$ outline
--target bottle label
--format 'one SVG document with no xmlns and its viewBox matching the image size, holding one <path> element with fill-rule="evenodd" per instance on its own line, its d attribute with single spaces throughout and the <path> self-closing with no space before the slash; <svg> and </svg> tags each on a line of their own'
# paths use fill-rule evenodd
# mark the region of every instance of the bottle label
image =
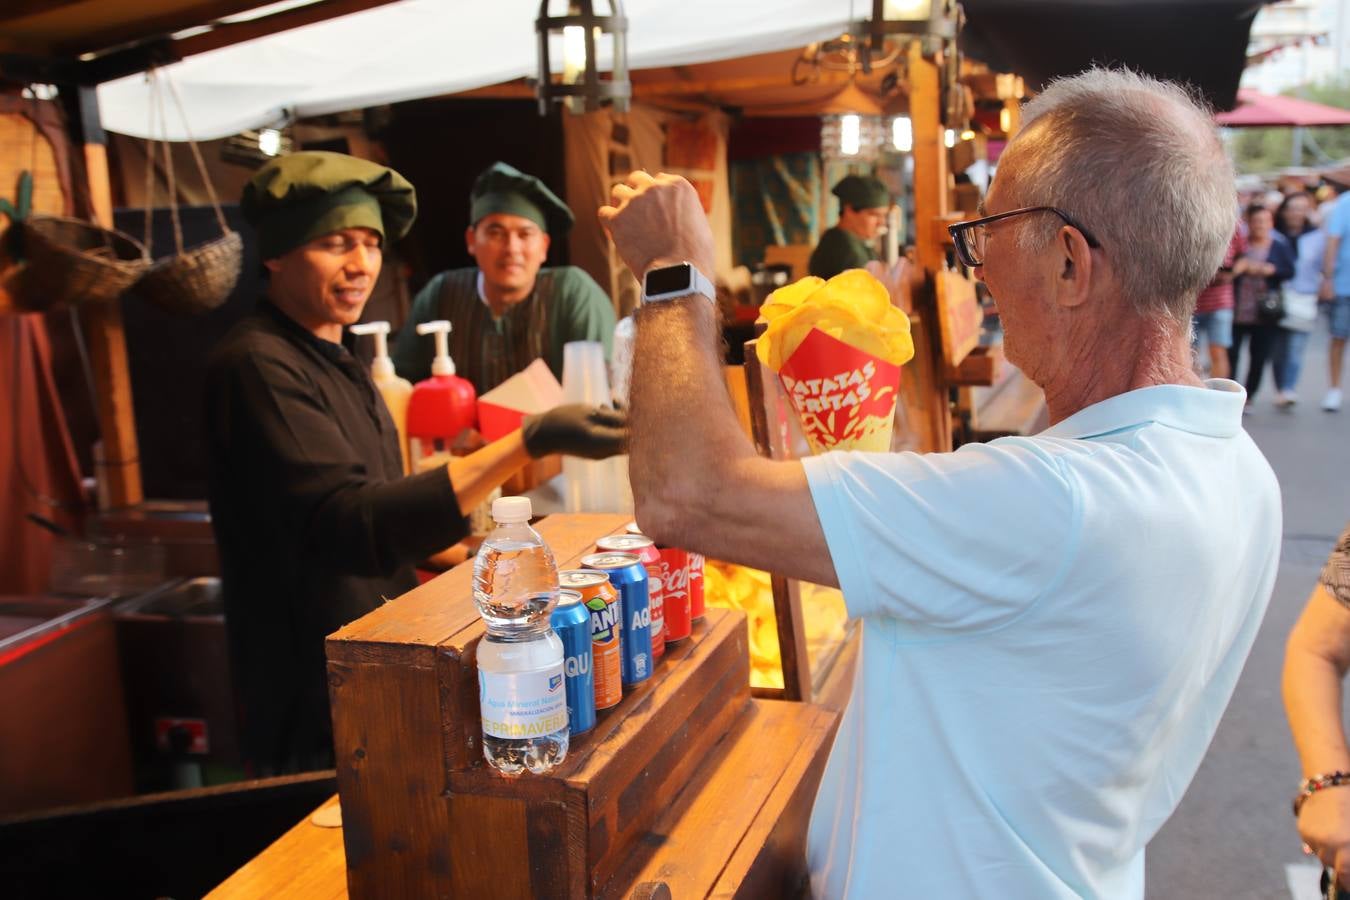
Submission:
<svg viewBox="0 0 1350 900">
<path fill-rule="evenodd" d="M 567 729 L 568 723 L 563 665 L 561 659 L 557 665 L 541 671 L 518 673 L 487 673 L 479 670 L 481 718 L 484 735 L 506 739 L 526 739 L 544 736 Z"/>
</svg>

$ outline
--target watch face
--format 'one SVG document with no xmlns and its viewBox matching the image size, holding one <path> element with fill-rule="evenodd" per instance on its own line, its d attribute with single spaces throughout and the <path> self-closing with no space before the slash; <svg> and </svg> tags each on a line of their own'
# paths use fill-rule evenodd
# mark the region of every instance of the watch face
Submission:
<svg viewBox="0 0 1350 900">
<path fill-rule="evenodd" d="M 690 291 L 693 283 L 691 264 L 664 267 L 652 270 L 647 273 L 645 280 L 645 294 L 653 296 L 681 291 Z"/>
</svg>

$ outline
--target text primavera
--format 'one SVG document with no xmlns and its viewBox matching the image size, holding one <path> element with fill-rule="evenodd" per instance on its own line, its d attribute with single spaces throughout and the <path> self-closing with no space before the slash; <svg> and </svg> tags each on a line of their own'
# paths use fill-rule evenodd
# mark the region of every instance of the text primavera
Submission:
<svg viewBox="0 0 1350 900">
<path fill-rule="evenodd" d="M 524 738 L 548 735 L 566 728 L 568 723 L 566 711 L 526 723 L 510 723 L 483 719 L 484 731 L 494 737 L 509 738 Z"/>
</svg>

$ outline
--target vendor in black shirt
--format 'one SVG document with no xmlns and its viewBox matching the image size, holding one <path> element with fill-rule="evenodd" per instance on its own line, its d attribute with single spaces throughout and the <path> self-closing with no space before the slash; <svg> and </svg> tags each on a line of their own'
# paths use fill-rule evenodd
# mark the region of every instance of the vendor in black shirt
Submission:
<svg viewBox="0 0 1350 900">
<path fill-rule="evenodd" d="M 392 169 L 340 154 L 305 151 L 277 159 L 260 170 L 245 188 L 241 208 L 255 228 L 269 278 L 268 297 L 226 337 L 211 358 L 207 382 L 211 512 L 221 558 L 226 617 L 247 762 L 258 776 L 332 766 L 324 636 L 417 585 L 412 565 L 466 536 L 464 515 L 531 458 L 558 451 L 599 459 L 621 450 L 625 422 L 613 411 L 570 405 L 527 419 L 522 429 L 446 466 L 405 478 L 395 426 L 365 367 L 350 353 L 342 329 L 358 321 L 381 268 L 381 246 L 405 235 L 416 213 L 413 187 Z"/>
</svg>

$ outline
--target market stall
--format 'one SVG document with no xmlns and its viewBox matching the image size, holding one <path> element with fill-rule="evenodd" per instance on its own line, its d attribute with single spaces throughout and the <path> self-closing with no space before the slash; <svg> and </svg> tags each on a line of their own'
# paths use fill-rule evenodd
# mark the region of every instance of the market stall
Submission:
<svg viewBox="0 0 1350 900">
<path fill-rule="evenodd" d="M 474 653 L 484 630 L 469 597 L 469 569 L 462 565 L 342 629 L 327 643 L 341 816 L 336 828 L 334 798 L 220 886 L 213 896 L 313 895 L 514 896 L 771 896 L 796 890 L 803 878 L 805 825 L 857 655 L 838 593 L 712 562 L 708 618 L 662 662 L 652 683 L 629 696 L 576 744 L 564 767 L 546 776 L 505 780 L 481 761 Z M 71 211 L 110 227 L 113 201 L 101 123 L 135 134 L 146 119 L 141 69 L 189 56 L 174 75 L 202 138 L 270 124 L 281 109 L 313 114 L 441 93 L 518 97 L 531 62 L 528 31 L 485 16 L 481 31 L 454 28 L 439 3 L 330 0 L 255 18 L 227 19 L 257 4 L 224 2 L 206 12 L 184 4 L 179 16 L 89 29 L 86 19 L 0 14 L 0 74 L 20 81 L 61 83 L 73 150 L 84 163 L 66 199 Z M 612 161 L 679 170 L 707 187 L 705 209 L 719 226 L 719 264 L 730 257 L 726 154 L 728 96 L 746 104 L 763 90 L 778 99 L 763 108 L 781 113 L 783 93 L 794 87 L 787 72 L 691 75 L 686 66 L 796 49 L 850 30 L 842 14 L 813 3 L 734 11 L 716 3 L 694 9 L 725 24 L 714 40 L 675 26 L 701 20 L 688 6 L 652 2 L 629 7 L 651 44 L 633 47 L 633 65 L 657 74 L 634 78 L 643 107 L 628 114 L 632 140 L 615 141 L 615 117 L 606 111 L 566 120 L 566 157 L 596 156 L 597 164 L 565 168 L 574 205 L 605 191 Z M 946 132 L 968 123 L 975 100 L 1007 112 L 988 133 L 1014 134 L 1023 83 L 960 57 L 957 41 L 901 41 L 902 89 L 895 97 L 913 125 L 913 240 L 919 274 L 908 293 L 916 356 L 905 367 L 895 417 L 896 446 L 924 451 L 949 450 L 963 389 L 993 381 L 997 357 L 978 346 L 979 313 L 973 283 L 950 265 L 946 225 L 961 215 Z M 91 347 L 103 445 L 97 465 L 105 503 L 148 533 L 200 541 L 204 521 L 183 512 L 157 519 L 144 504 L 122 305 L 112 302 L 89 310 L 84 323 Z M 776 375 L 763 368 L 752 349 L 730 380 L 743 394 L 747 424 L 763 454 L 785 459 L 806 452 Z M 342 54 L 341 31 L 398 58 L 338 77 L 296 87 L 275 75 L 301 55 Z M 627 523 L 627 517 L 553 516 L 540 527 L 564 567 Z M 602 282 L 621 309 L 629 286 L 595 228 L 588 245 L 573 248 L 610 277 Z M 438 66 L 415 64 L 415 49 L 449 60 L 445 36 L 465 42 L 452 80 Z M 855 87 L 852 77 L 815 86 L 824 103 Z M 1015 4 L 969 3 L 972 28 L 982 17 Z M 223 16 L 228 20 L 197 35 L 181 30 Z M 367 40 L 384 32 L 411 35 L 405 43 Z M 244 71 L 256 76 L 252 91 L 239 85 Z M 13 275 L 12 260 L 0 260 L 0 274 Z M 1031 15 L 1054 4 L 1027 3 Z"/>
</svg>

